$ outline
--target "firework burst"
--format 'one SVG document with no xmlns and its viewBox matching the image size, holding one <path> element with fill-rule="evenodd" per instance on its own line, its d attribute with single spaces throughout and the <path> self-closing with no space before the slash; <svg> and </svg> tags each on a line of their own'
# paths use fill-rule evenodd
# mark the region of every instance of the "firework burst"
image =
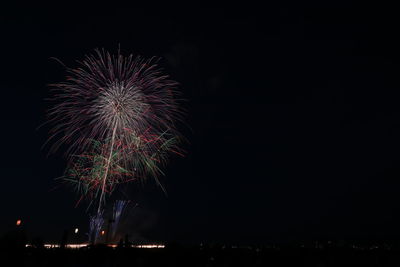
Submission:
<svg viewBox="0 0 400 267">
<path fill-rule="evenodd" d="M 123 213 L 129 201 L 121 200 L 116 200 L 113 207 L 113 218 L 112 222 L 111 235 L 114 240 L 115 238 L 119 224 L 120 221 Z"/>
<path fill-rule="evenodd" d="M 176 128 L 176 123 L 181 120 L 181 111 L 178 106 L 176 98 L 177 94 L 176 88 L 177 84 L 162 73 L 154 59 L 146 60 L 140 57 L 113 55 L 103 50 L 96 50 L 94 55 L 86 56 L 77 69 L 67 69 L 68 75 L 66 81 L 51 85 L 54 91 L 53 99 L 56 103 L 49 113 L 50 119 L 54 124 L 49 140 L 53 139 L 57 140 L 52 147 L 52 151 L 57 149 L 64 144 L 68 147 L 67 152 L 69 160 L 69 167 L 64 179 L 75 184 L 82 195 L 99 199 L 98 213 L 100 213 L 106 195 L 112 192 L 117 184 L 124 183 L 137 179 L 144 179 L 150 175 L 156 179 L 162 172 L 161 168 L 167 161 L 169 152 L 181 153 L 179 147 L 180 135 Z"/>
<path fill-rule="evenodd" d="M 103 215 L 103 211 L 101 211 L 96 214 L 96 215 L 90 217 L 89 224 L 89 234 L 88 232 L 89 238 L 89 242 L 91 243 L 95 243 L 97 240 L 102 227 L 104 222 Z"/>
</svg>

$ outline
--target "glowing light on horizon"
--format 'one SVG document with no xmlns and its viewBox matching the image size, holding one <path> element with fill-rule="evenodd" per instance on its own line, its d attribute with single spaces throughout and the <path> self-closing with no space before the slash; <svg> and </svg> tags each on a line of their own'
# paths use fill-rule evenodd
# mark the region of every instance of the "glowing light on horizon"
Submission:
<svg viewBox="0 0 400 267">
<path fill-rule="evenodd" d="M 160 249 L 165 248 L 165 245 L 161 244 L 144 244 L 140 245 L 130 245 L 131 248 L 136 248 L 151 249 L 155 248 Z M 72 249 L 77 249 L 90 246 L 89 245 L 89 243 L 83 243 L 79 244 L 67 244 L 66 243 L 65 248 Z M 60 244 L 53 244 L 48 243 L 44 244 L 44 247 L 48 249 L 55 248 L 60 248 Z M 107 246 L 112 248 L 116 248 L 119 246 L 116 244 L 109 244 Z M 29 244 L 26 244 L 25 247 L 30 247 L 33 245 Z"/>
<path fill-rule="evenodd" d="M 19 218 L 16 222 L 16 225 L 19 226 L 20 226 L 22 222 Z"/>
<path fill-rule="evenodd" d="M 150 244 L 146 245 L 135 245 L 131 247 L 140 248 L 165 248 L 165 245 L 153 244 Z"/>
</svg>

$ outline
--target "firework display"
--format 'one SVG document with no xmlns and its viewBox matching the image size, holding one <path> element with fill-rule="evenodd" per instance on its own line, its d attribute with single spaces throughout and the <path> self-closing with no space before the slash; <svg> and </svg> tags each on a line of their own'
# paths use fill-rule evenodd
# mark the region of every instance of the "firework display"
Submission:
<svg viewBox="0 0 400 267">
<path fill-rule="evenodd" d="M 112 223 L 111 234 L 112 238 L 115 238 L 119 224 L 120 221 L 125 208 L 128 203 L 128 201 L 122 200 L 116 200 L 113 207 L 113 216 Z"/>
<path fill-rule="evenodd" d="M 49 140 L 56 140 L 51 150 L 56 150 L 62 145 L 66 146 L 69 161 L 64 180 L 74 185 L 83 198 L 97 201 L 97 217 L 102 211 L 106 196 L 112 193 L 117 185 L 153 176 L 158 183 L 158 176 L 163 175 L 162 168 L 167 162 L 169 153 L 182 153 L 179 147 L 181 137 L 175 125 L 181 120 L 181 111 L 177 104 L 177 83 L 171 80 L 158 69 L 157 60 L 131 56 L 125 57 L 120 54 L 113 55 L 103 50 L 96 50 L 94 55 L 86 56 L 78 68 L 73 69 L 67 68 L 68 75 L 66 81 L 51 85 L 54 92 L 53 100 L 55 104 L 49 113 L 51 122 L 55 125 L 52 129 Z"/>
<path fill-rule="evenodd" d="M 89 224 L 89 234 L 88 232 L 89 238 L 89 242 L 91 243 L 95 243 L 98 239 L 98 237 L 104 222 L 103 215 L 103 211 L 101 211 L 90 217 Z"/>
</svg>

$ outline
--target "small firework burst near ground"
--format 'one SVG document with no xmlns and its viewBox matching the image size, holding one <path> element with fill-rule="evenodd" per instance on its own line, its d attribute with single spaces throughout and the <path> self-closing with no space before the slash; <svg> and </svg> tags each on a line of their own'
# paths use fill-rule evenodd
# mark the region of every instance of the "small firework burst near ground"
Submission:
<svg viewBox="0 0 400 267">
<path fill-rule="evenodd" d="M 182 113 L 177 103 L 176 83 L 163 74 L 158 66 L 156 60 L 130 56 L 124 57 L 120 53 L 113 55 L 103 50 L 95 50 L 95 54 L 86 56 L 77 69 L 67 68 L 68 73 L 66 81 L 51 85 L 54 93 L 53 100 L 55 104 L 49 113 L 49 121 L 54 124 L 49 141 L 55 140 L 51 150 L 56 150 L 62 145 L 66 145 L 69 162 L 65 180 L 74 184 L 83 197 L 98 200 L 97 213 L 101 213 L 106 196 L 112 193 L 116 185 L 134 180 L 152 177 L 158 181 L 158 176 L 163 174 L 162 168 L 167 162 L 170 153 L 183 154 L 180 148 L 181 136 L 176 128 L 177 123 L 181 121 Z"/>
<path fill-rule="evenodd" d="M 101 211 L 90 217 L 89 222 L 89 234 L 88 232 L 89 237 L 89 241 L 90 243 L 94 243 L 98 240 L 99 234 L 103 225 L 104 221 L 103 216 L 103 211 Z"/>
<path fill-rule="evenodd" d="M 119 224 L 120 221 L 125 208 L 128 203 L 128 201 L 122 200 L 116 200 L 113 207 L 113 218 L 112 227 L 111 231 L 112 231 L 111 235 L 113 239 L 115 239 L 117 231 Z"/>
</svg>

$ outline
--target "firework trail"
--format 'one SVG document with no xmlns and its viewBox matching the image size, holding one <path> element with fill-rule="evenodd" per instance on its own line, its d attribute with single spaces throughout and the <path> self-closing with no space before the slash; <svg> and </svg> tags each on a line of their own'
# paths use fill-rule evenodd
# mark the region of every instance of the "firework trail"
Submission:
<svg viewBox="0 0 400 267">
<path fill-rule="evenodd" d="M 177 130 L 176 123 L 180 121 L 182 113 L 177 104 L 177 84 L 162 73 L 154 59 L 145 60 L 140 57 L 114 55 L 104 51 L 96 50 L 94 55 L 86 56 L 77 69 L 67 69 L 68 75 L 66 81 L 51 85 L 54 91 L 53 99 L 56 103 L 49 113 L 49 121 L 55 124 L 51 132 L 50 140 L 57 140 L 52 147 L 51 152 L 57 149 L 62 145 L 68 145 L 67 153 L 69 160 L 69 166 L 65 179 L 75 184 L 82 195 L 98 199 L 98 216 L 102 211 L 106 195 L 112 193 L 116 185 L 138 179 L 144 179 L 149 176 L 154 177 L 158 181 L 157 177 L 162 173 L 161 167 L 165 165 L 171 152 L 181 154 L 179 146 L 182 137 Z"/>
<path fill-rule="evenodd" d="M 103 216 L 103 212 L 101 211 L 95 215 L 90 217 L 89 224 L 89 242 L 93 244 L 96 243 L 99 234 L 104 222 Z"/>
<path fill-rule="evenodd" d="M 128 203 L 128 201 L 121 200 L 117 200 L 114 204 L 113 209 L 113 220 L 111 233 L 112 238 L 115 238 L 116 232 L 118 228 L 120 220 L 122 216 L 122 214 Z"/>
</svg>

